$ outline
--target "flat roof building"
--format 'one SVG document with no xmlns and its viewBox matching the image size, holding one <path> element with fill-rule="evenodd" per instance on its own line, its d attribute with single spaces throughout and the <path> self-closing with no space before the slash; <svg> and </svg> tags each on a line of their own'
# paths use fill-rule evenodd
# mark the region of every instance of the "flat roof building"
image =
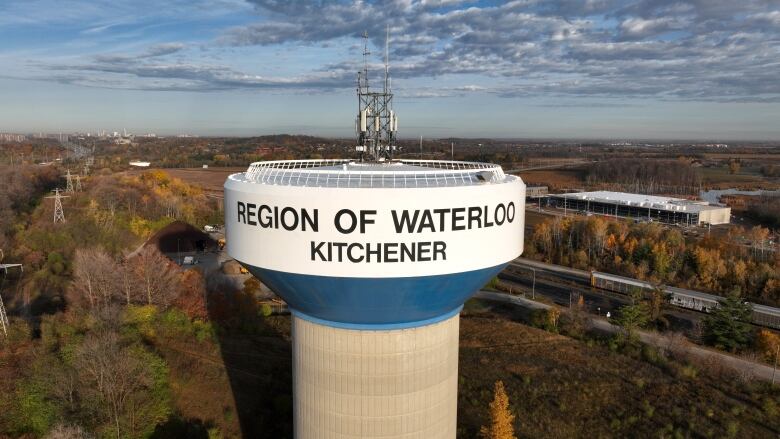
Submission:
<svg viewBox="0 0 780 439">
<path fill-rule="evenodd" d="M 537 198 L 544 197 L 548 195 L 548 186 L 526 186 L 526 198 Z"/>
<path fill-rule="evenodd" d="M 548 204 L 555 207 L 611 216 L 649 220 L 670 224 L 696 225 L 707 224 L 729 224 L 731 208 L 723 206 L 711 205 L 705 201 L 676 198 L 661 196 L 605 191 L 594 191 L 562 194 L 550 194 Z"/>
</svg>

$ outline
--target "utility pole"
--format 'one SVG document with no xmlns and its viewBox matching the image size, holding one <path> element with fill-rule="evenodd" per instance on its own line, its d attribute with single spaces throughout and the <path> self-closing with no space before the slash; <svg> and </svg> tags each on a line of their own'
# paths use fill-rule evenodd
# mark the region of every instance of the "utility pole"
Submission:
<svg viewBox="0 0 780 439">
<path fill-rule="evenodd" d="M 54 212 L 53 221 L 55 224 L 59 222 L 65 222 L 64 212 L 61 200 L 63 198 L 67 198 L 70 196 L 64 196 L 60 194 L 61 189 L 57 188 L 51 192 L 54 192 L 54 196 L 50 196 L 45 198 L 54 198 Z"/>
<path fill-rule="evenodd" d="M 451 159 L 454 160 L 454 142 L 451 142 Z"/>
<path fill-rule="evenodd" d="M 421 134 L 420 139 L 420 157 L 422 160 L 423 152 L 423 137 Z"/>
<path fill-rule="evenodd" d="M 778 345 L 776 349 L 775 359 L 774 364 L 772 378 L 772 382 L 771 380 L 772 387 L 774 387 L 776 370 L 777 369 L 778 355 L 779 353 L 780 355 L 780 345 Z"/>
</svg>

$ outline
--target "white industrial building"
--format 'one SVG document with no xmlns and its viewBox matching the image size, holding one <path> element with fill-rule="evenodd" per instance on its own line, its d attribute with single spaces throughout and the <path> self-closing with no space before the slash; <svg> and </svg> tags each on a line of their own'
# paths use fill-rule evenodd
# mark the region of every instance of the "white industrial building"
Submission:
<svg viewBox="0 0 780 439">
<path fill-rule="evenodd" d="M 649 220 L 669 224 L 699 225 L 708 224 L 714 225 L 721 224 L 726 224 L 730 222 L 731 211 L 729 207 L 709 204 L 705 201 L 676 198 L 661 196 L 605 191 L 586 192 L 557 194 L 549 194 L 548 205 L 567 210 L 621 217 Z"/>
</svg>

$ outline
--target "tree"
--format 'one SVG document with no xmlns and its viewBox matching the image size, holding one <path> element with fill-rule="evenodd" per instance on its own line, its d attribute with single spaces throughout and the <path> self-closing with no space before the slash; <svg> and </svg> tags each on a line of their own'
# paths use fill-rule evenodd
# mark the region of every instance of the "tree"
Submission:
<svg viewBox="0 0 780 439">
<path fill-rule="evenodd" d="M 198 269 L 189 269 L 180 274 L 180 279 L 179 294 L 173 302 L 173 305 L 183 311 L 192 319 L 199 319 L 206 320 L 208 317 L 208 312 L 206 300 L 206 283 L 203 274 Z"/>
<path fill-rule="evenodd" d="M 749 323 L 752 316 L 752 309 L 749 303 L 744 301 L 738 294 L 732 292 L 719 302 L 717 307 L 704 319 L 704 340 L 717 347 L 733 352 L 747 345 L 750 338 L 751 328 Z"/>
<path fill-rule="evenodd" d="M 43 439 L 88 439 L 92 437 L 81 427 L 77 425 L 71 425 L 57 424 Z"/>
<path fill-rule="evenodd" d="M 780 349 L 780 335 L 777 334 L 767 329 L 761 329 L 756 336 L 755 346 L 759 354 L 761 354 L 766 361 L 774 361 L 777 354 Z"/>
<path fill-rule="evenodd" d="M 559 309 L 553 306 L 548 309 L 540 309 L 536 310 L 532 313 L 531 320 L 532 325 L 550 332 L 557 332 L 558 328 L 558 323 L 561 313 Z"/>
<path fill-rule="evenodd" d="M 147 246 L 127 262 L 136 277 L 144 302 L 149 305 L 160 305 L 167 307 L 176 295 L 177 289 L 177 282 L 176 269 L 172 267 L 172 263 L 155 248 L 151 246 Z"/>
<path fill-rule="evenodd" d="M 88 337 L 76 352 L 75 365 L 78 372 L 82 401 L 93 406 L 94 411 L 111 426 L 111 435 L 117 437 L 135 437 L 148 434 L 155 425 L 166 418 L 170 413 L 168 396 L 164 388 L 167 377 L 162 360 L 139 347 L 124 345 L 117 334 L 111 331 L 103 331 Z"/>
<path fill-rule="evenodd" d="M 77 294 L 77 299 L 86 300 L 90 308 L 102 310 L 106 308 L 114 296 L 121 293 L 118 280 L 119 267 L 110 255 L 101 248 L 80 248 L 75 251 L 73 266 L 73 281 L 70 289 Z"/>
<path fill-rule="evenodd" d="M 588 317 L 583 295 L 579 295 L 576 301 L 571 308 L 568 314 L 568 321 L 566 327 L 566 331 L 570 336 L 579 337 L 584 333 L 588 325 Z"/>
<path fill-rule="evenodd" d="M 632 295 L 633 297 L 632 304 L 622 306 L 618 311 L 618 315 L 612 320 L 618 325 L 622 327 L 630 338 L 634 336 L 637 329 L 646 325 L 649 319 L 650 312 L 646 303 L 640 300 L 641 297 L 641 293 L 636 293 Z"/>
<path fill-rule="evenodd" d="M 663 313 L 670 300 L 671 295 L 666 293 L 661 285 L 656 285 L 648 295 L 647 306 L 648 312 L 649 314 L 648 319 L 656 324 L 665 328 L 669 326 L 669 321 L 664 317 Z"/>
<path fill-rule="evenodd" d="M 741 165 L 741 164 L 738 160 L 734 159 L 732 159 L 731 161 L 730 159 L 728 166 L 730 174 L 735 174 L 739 172 Z"/>
<path fill-rule="evenodd" d="M 513 422 L 515 417 L 511 412 L 509 408 L 509 399 L 506 393 L 503 382 L 499 380 L 495 382 L 494 393 L 494 398 L 490 405 L 490 423 L 480 428 L 480 437 L 487 439 L 515 439 Z"/>
</svg>

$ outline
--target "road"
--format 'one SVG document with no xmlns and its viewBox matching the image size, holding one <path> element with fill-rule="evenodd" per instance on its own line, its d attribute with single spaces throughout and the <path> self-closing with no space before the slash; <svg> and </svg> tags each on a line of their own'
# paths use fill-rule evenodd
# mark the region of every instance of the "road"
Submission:
<svg viewBox="0 0 780 439">
<path fill-rule="evenodd" d="M 685 353 L 705 363 L 712 362 L 727 367 L 744 375 L 767 381 L 773 381 L 776 372 L 772 367 L 703 347 L 692 344 L 686 341 L 669 337 L 651 331 L 638 331 L 638 335 L 643 343 L 665 350 L 674 349 Z M 551 306 L 524 298 L 504 293 L 481 291 L 475 294 L 475 298 L 505 303 L 532 309 L 549 309 Z M 606 319 L 599 317 L 592 317 L 591 322 L 593 328 L 607 333 L 614 334 L 622 330 L 619 326 L 609 323 Z M 776 377 L 780 380 L 780 374 Z"/>
</svg>

